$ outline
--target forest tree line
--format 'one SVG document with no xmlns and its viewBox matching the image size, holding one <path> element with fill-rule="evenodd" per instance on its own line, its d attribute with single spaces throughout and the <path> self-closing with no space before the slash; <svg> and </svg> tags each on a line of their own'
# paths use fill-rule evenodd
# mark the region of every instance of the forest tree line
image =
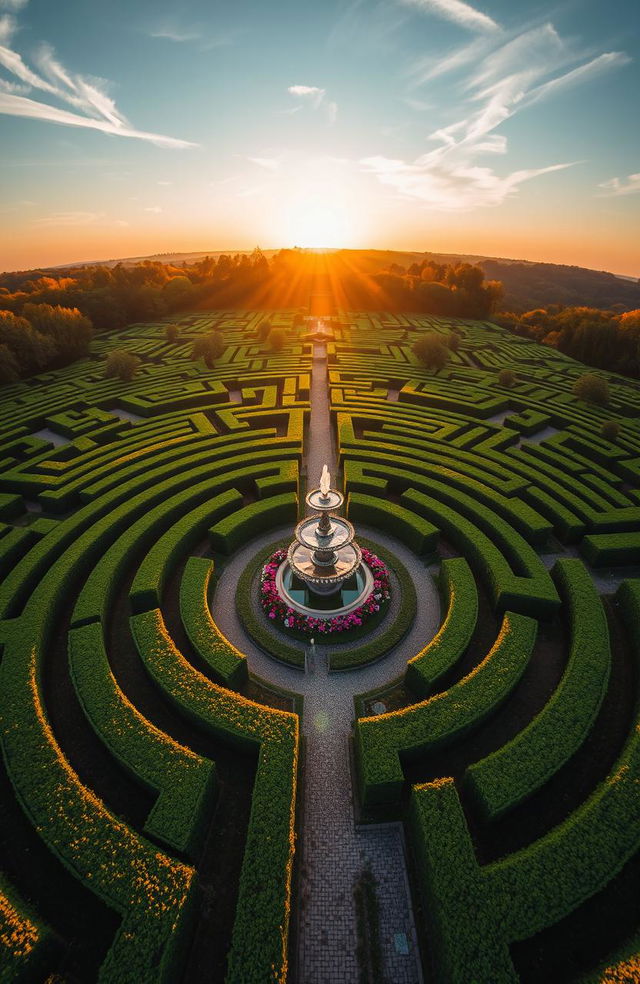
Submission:
<svg viewBox="0 0 640 984">
<path fill-rule="evenodd" d="M 431 257 L 404 268 L 395 263 L 374 272 L 366 265 L 367 251 L 320 255 L 298 250 L 281 250 L 269 259 L 258 249 L 249 254 L 210 256 L 179 264 L 154 260 L 110 266 L 98 264 L 60 270 L 29 271 L 0 274 L 0 382 L 10 382 L 50 368 L 59 368 L 87 354 L 92 333 L 117 330 L 135 323 L 159 320 L 184 311 L 241 307 L 246 309 L 307 308 L 311 292 L 322 282 L 329 287 L 338 308 L 349 310 L 380 310 L 423 313 L 447 317 L 497 321 L 513 331 L 554 347 L 592 366 L 640 377 L 640 319 L 637 313 L 581 307 L 548 306 L 523 313 L 499 313 L 503 292 L 500 281 L 486 281 L 481 267 L 467 262 L 437 262 Z"/>
</svg>

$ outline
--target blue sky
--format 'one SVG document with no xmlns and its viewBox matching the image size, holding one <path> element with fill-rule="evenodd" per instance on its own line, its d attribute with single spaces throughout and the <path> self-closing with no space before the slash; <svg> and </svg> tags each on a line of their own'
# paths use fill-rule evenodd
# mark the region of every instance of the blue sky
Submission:
<svg viewBox="0 0 640 984">
<path fill-rule="evenodd" d="M 467 252 L 569 262 L 640 276 L 637 234 L 640 211 L 640 129 L 637 118 L 640 4 L 626 0 L 576 0 L 554 5 L 498 0 L 355 0 L 351 2 L 184 2 L 180 4 L 33 0 L 0 0 L 0 268 L 7 269 L 82 259 L 182 250 L 291 246 L 363 246 Z"/>
</svg>

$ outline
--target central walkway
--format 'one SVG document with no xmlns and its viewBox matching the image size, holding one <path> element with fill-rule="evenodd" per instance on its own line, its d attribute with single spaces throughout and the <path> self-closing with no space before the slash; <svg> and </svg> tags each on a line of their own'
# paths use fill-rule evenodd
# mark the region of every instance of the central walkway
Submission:
<svg viewBox="0 0 640 984">
<path fill-rule="evenodd" d="M 324 647 L 319 647 L 308 674 L 276 662 L 256 647 L 244 632 L 235 610 L 234 598 L 238 575 L 261 546 L 293 531 L 274 530 L 237 553 L 222 574 L 214 599 L 213 615 L 222 632 L 247 655 L 252 674 L 304 696 L 303 730 L 305 745 L 302 797 L 301 840 L 298 844 L 300 880 L 298 904 L 299 947 L 297 976 L 301 984 L 358 984 L 357 930 L 354 888 L 362 873 L 369 868 L 375 878 L 380 917 L 380 938 L 385 984 L 418 984 L 422 980 L 406 871 L 402 825 L 398 824 L 355 828 L 350 760 L 350 738 L 354 716 L 353 695 L 385 685 L 403 672 L 408 657 L 418 652 L 439 628 L 439 596 L 432 576 L 410 550 L 379 531 L 363 529 L 361 533 L 392 549 L 412 574 L 418 595 L 418 613 L 410 633 L 385 658 L 371 666 L 349 672 L 329 674 Z M 325 345 L 315 345 L 311 397 L 311 418 L 306 456 L 306 470 L 309 487 L 316 486 L 324 463 L 335 477 L 335 456 L 332 445 Z"/>
</svg>

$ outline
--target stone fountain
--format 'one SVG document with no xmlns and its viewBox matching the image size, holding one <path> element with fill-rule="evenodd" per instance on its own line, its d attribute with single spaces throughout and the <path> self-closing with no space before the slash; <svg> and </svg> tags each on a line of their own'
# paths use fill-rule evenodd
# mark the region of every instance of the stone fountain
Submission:
<svg viewBox="0 0 640 984">
<path fill-rule="evenodd" d="M 324 465 L 318 487 L 307 494 L 305 503 L 316 515 L 305 517 L 295 528 L 295 538 L 289 547 L 286 562 L 281 565 L 276 578 L 276 585 L 281 598 L 296 611 L 319 618 L 330 618 L 347 613 L 358 607 L 372 590 L 373 578 L 370 570 L 363 562 L 360 548 L 354 539 L 355 533 L 353 525 L 346 519 L 335 514 L 343 505 L 344 496 L 331 486 L 331 479 L 328 468 Z"/>
</svg>

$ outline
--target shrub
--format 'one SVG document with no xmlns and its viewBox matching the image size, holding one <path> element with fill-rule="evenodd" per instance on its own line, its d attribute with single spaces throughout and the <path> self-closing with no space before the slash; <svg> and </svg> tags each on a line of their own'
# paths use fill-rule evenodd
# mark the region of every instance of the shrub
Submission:
<svg viewBox="0 0 640 984">
<path fill-rule="evenodd" d="M 455 352 L 459 351 L 460 343 L 460 335 L 455 331 L 450 334 L 447 342 L 449 349 Z"/>
<path fill-rule="evenodd" d="M 259 339 L 265 341 L 271 332 L 273 327 L 272 322 L 268 319 L 264 319 L 258 326 L 257 331 L 257 335 Z"/>
<path fill-rule="evenodd" d="M 278 352 L 283 350 L 285 342 L 285 333 L 283 329 L 279 328 L 275 328 L 270 331 L 268 338 L 268 342 L 273 352 Z"/>
<path fill-rule="evenodd" d="M 140 358 L 134 354 L 123 349 L 118 349 L 111 352 L 107 355 L 105 366 L 105 376 L 108 378 L 117 377 L 124 381 L 130 381 L 134 378 L 141 363 Z"/>
<path fill-rule="evenodd" d="M 606 405 L 609 401 L 609 388 L 607 380 L 592 373 L 585 373 L 576 379 L 572 391 L 577 398 L 589 403 L 600 405 Z"/>
<path fill-rule="evenodd" d="M 176 344 L 179 339 L 179 326 L 176 324 L 171 324 L 166 327 L 165 334 L 167 343 L 172 344 Z"/>
<path fill-rule="evenodd" d="M 208 368 L 212 368 L 217 359 L 221 357 L 225 350 L 225 345 L 223 337 L 219 332 L 212 332 L 198 338 L 194 341 L 191 353 L 191 359 L 195 361 L 202 358 Z"/>
<path fill-rule="evenodd" d="M 438 371 L 446 365 L 449 359 L 449 350 L 443 338 L 434 332 L 430 332 L 417 339 L 413 346 L 413 352 L 422 363 L 428 368 Z"/>
<path fill-rule="evenodd" d="M 516 374 L 512 370 L 508 369 L 502 369 L 498 376 L 498 381 L 501 386 L 505 387 L 510 388 L 514 386 L 516 382 Z"/>
<path fill-rule="evenodd" d="M 620 433 L 620 423 L 616 420 L 610 420 L 603 422 L 600 433 L 602 437 L 608 441 L 613 442 L 617 439 Z"/>
</svg>

